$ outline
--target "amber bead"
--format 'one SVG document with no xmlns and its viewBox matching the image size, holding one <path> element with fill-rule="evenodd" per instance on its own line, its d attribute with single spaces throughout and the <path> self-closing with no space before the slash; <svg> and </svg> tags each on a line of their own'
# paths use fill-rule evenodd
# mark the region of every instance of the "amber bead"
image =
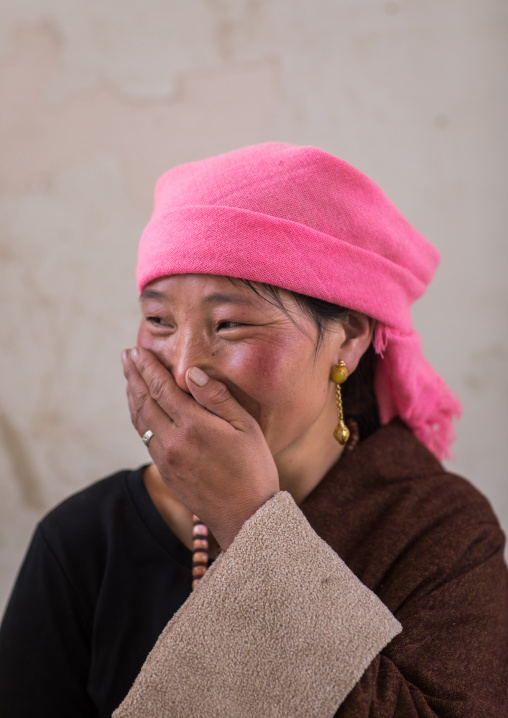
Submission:
<svg viewBox="0 0 508 718">
<path fill-rule="evenodd" d="M 206 573 L 207 569 L 208 568 L 204 565 L 194 565 L 192 569 L 192 574 L 194 578 L 201 577 Z"/>
<path fill-rule="evenodd" d="M 331 380 L 337 384 L 341 384 L 345 382 L 348 377 L 348 372 L 345 363 L 342 361 L 336 365 L 332 368 L 331 373 Z"/>
<path fill-rule="evenodd" d="M 199 524 L 195 524 L 193 527 L 193 536 L 196 537 L 207 537 L 208 533 L 208 529 L 207 528 L 204 524 L 200 523 Z"/>
<path fill-rule="evenodd" d="M 208 540 L 204 538 L 194 538 L 193 541 L 193 546 L 194 550 L 201 549 L 206 551 L 209 547 Z"/>
</svg>

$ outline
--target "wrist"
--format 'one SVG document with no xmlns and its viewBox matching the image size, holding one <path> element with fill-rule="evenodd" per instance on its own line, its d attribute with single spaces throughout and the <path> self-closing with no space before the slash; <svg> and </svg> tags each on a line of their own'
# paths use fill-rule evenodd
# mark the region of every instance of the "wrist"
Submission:
<svg viewBox="0 0 508 718">
<path fill-rule="evenodd" d="M 246 521 L 254 515 L 257 511 L 262 506 L 278 492 L 274 491 L 262 499 L 244 506 L 239 510 L 232 512 L 228 512 L 228 515 L 214 527 L 208 526 L 220 547 L 221 551 L 226 551 L 233 542 L 239 532 Z"/>
</svg>

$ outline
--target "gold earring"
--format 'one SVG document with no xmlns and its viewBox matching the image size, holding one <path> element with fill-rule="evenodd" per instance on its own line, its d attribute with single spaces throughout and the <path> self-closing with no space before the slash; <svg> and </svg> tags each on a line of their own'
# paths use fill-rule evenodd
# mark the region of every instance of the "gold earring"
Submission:
<svg viewBox="0 0 508 718">
<path fill-rule="evenodd" d="M 336 399 L 338 418 L 338 424 L 334 431 L 334 438 L 342 445 L 346 444 L 350 436 L 350 432 L 344 421 L 343 412 L 341 391 L 340 390 L 340 384 L 344 383 L 348 377 L 348 372 L 345 362 L 341 360 L 332 368 L 330 378 L 336 385 Z"/>
</svg>

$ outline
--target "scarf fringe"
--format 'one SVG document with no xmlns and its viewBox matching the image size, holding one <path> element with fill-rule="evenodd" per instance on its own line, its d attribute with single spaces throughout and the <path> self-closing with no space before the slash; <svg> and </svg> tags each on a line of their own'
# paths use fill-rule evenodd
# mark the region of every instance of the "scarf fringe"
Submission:
<svg viewBox="0 0 508 718">
<path fill-rule="evenodd" d="M 409 426 L 420 441 L 441 460 L 445 458 L 451 458 L 450 448 L 455 439 L 454 417 L 459 418 L 462 412 L 462 406 L 459 400 L 424 357 L 419 334 L 415 331 L 404 333 L 381 324 L 376 327 L 373 341 L 374 349 L 380 358 L 376 372 L 375 383 L 376 395 L 380 409 L 380 420 L 383 425 L 398 416 Z"/>
</svg>

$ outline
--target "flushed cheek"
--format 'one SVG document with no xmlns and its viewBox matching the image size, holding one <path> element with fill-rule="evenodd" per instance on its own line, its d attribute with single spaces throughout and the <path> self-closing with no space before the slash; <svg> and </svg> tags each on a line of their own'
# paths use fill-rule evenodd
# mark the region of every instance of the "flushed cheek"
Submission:
<svg viewBox="0 0 508 718">
<path fill-rule="evenodd" d="M 226 371 L 225 376 L 231 392 L 243 407 L 257 420 L 266 436 L 282 431 L 290 430 L 307 421 L 310 415 L 320 412 L 326 390 L 321 390 L 312 367 L 303 354 L 293 354 L 289 359 L 287 353 L 262 350 L 241 357 L 237 355 Z"/>
<path fill-rule="evenodd" d="M 248 393 L 270 403 L 282 400 L 297 387 L 313 377 L 312 356 L 307 347 L 295 342 L 276 340 L 264 342 L 247 343 L 243 346 L 238 346 L 228 355 L 224 367 L 225 376 L 228 376 Z M 217 359 L 222 359 L 219 352 Z"/>
</svg>

